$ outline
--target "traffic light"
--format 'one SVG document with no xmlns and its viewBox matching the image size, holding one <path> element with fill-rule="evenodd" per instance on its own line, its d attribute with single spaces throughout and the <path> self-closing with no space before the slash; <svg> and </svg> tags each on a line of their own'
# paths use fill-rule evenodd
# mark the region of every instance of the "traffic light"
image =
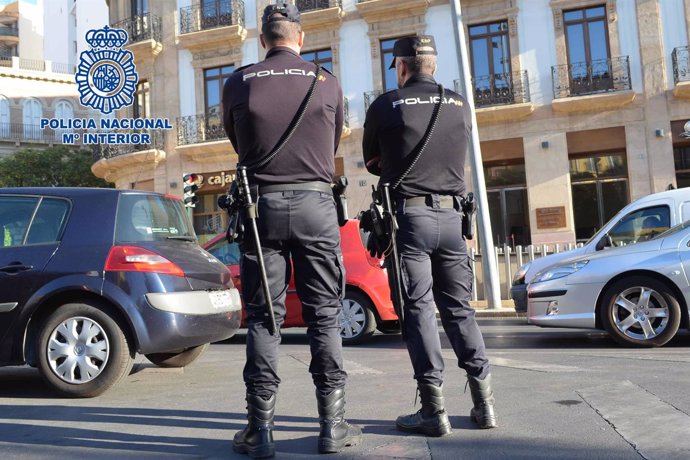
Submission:
<svg viewBox="0 0 690 460">
<path fill-rule="evenodd" d="M 190 208 L 194 208 L 199 199 L 196 195 L 197 190 L 203 185 L 203 176 L 195 173 L 188 173 L 183 176 L 184 187 L 183 192 L 183 200 L 186 207 Z"/>
</svg>

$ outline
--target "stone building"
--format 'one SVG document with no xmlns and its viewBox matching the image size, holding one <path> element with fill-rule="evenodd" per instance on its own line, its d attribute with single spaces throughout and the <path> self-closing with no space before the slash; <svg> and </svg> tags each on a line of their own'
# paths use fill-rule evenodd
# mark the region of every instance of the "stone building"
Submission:
<svg viewBox="0 0 690 460">
<path fill-rule="evenodd" d="M 641 196 L 673 186 L 690 186 L 690 141 L 683 136 L 690 113 L 690 80 L 688 47 L 690 24 L 690 0 L 462 0 L 462 14 L 470 59 L 479 132 L 495 245 L 583 241 L 625 204 Z M 224 216 L 215 206 L 217 195 L 225 191 L 238 159 L 223 131 L 219 112 L 222 83 L 235 68 L 258 61 L 265 55 L 259 43 L 260 24 L 256 23 L 268 0 L 109 0 L 110 25 L 128 30 L 139 76 L 137 103 L 117 116 L 168 117 L 176 128 L 164 133 L 146 150 L 126 148 L 93 164 L 93 172 L 122 188 L 143 188 L 182 196 L 182 175 L 187 172 L 201 173 L 206 178 L 194 214 L 195 227 L 202 240 L 223 230 Z M 347 102 L 348 120 L 337 156 L 338 173 L 349 176 L 349 203 L 351 215 L 366 206 L 375 178 L 367 173 L 361 160 L 362 127 L 367 104 L 380 93 L 395 87 L 394 74 L 388 70 L 394 39 L 416 33 L 434 34 L 439 50 L 438 82 L 453 88 L 460 75 L 449 0 L 295 0 L 302 12 L 306 34 L 303 56 L 332 70 L 341 82 Z"/>
</svg>

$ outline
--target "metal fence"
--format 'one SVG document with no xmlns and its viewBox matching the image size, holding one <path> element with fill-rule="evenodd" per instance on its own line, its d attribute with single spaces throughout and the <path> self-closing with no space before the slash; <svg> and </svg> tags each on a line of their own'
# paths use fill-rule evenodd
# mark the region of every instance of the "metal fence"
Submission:
<svg viewBox="0 0 690 460">
<path fill-rule="evenodd" d="M 485 107 L 499 105 L 506 105 L 531 102 L 528 75 L 527 70 L 524 71 L 476 77 L 472 79 L 474 91 L 474 101 L 476 107 Z M 463 91 L 460 87 L 460 80 L 454 80 L 455 92 L 462 93 Z"/>
<path fill-rule="evenodd" d="M 495 247 L 492 255 L 495 259 L 498 268 L 500 285 L 501 298 L 505 300 L 510 299 L 510 291 L 513 276 L 522 265 L 526 263 L 547 255 L 571 250 L 577 247 L 581 247 L 582 243 L 575 244 L 571 243 L 557 243 L 551 244 L 520 246 L 512 247 L 506 244 L 501 248 Z M 482 266 L 483 255 L 470 248 L 469 253 L 473 270 L 473 283 L 472 300 L 485 300 L 484 293 L 483 271 Z"/>
<path fill-rule="evenodd" d="M 220 115 L 210 114 L 201 114 L 177 118 L 178 141 L 178 145 L 186 145 L 227 139 Z"/>
<path fill-rule="evenodd" d="M 78 133 L 80 138 L 84 131 L 80 130 L 41 128 L 40 125 L 19 123 L 0 123 L 0 141 L 6 141 L 35 143 L 58 144 L 63 143 L 63 134 L 72 133 Z"/>
<path fill-rule="evenodd" d="M 125 30 L 128 34 L 130 43 L 138 42 L 151 39 L 158 42 L 161 42 L 161 18 L 151 13 L 147 13 L 142 15 L 132 17 L 116 23 L 111 26 L 112 28 Z"/>
<path fill-rule="evenodd" d="M 304 12 L 335 7 L 342 7 L 342 0 L 296 0 L 295 3 L 298 8 L 300 12 Z"/>
<path fill-rule="evenodd" d="M 674 78 L 675 84 L 685 81 L 690 81 L 690 52 L 688 46 L 674 48 L 672 55 L 672 59 Z"/>
<path fill-rule="evenodd" d="M 592 94 L 603 92 L 631 90 L 629 56 L 589 61 L 556 66 L 552 66 L 552 73 L 554 97 L 559 98 Z"/>
<path fill-rule="evenodd" d="M 180 8 L 180 33 L 183 34 L 221 27 L 235 25 L 244 26 L 244 2 L 241 0 L 219 0 L 216 2 L 204 2 L 186 7 Z"/>
</svg>

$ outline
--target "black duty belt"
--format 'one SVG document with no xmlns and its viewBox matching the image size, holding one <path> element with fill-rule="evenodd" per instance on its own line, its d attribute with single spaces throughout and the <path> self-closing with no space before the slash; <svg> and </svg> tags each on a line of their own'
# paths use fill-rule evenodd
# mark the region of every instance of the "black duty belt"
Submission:
<svg viewBox="0 0 690 460">
<path fill-rule="evenodd" d="M 313 182 L 309 182 L 289 184 L 275 184 L 259 186 L 259 194 L 263 194 L 276 192 L 295 191 L 311 191 L 327 193 L 332 193 L 332 189 L 330 184 L 323 182 L 315 181 Z"/>
<path fill-rule="evenodd" d="M 434 195 L 426 195 L 422 196 L 407 198 L 404 199 L 404 207 L 434 207 Z M 455 197 L 450 195 L 436 195 L 438 198 L 438 208 L 445 209 L 456 209 Z"/>
</svg>

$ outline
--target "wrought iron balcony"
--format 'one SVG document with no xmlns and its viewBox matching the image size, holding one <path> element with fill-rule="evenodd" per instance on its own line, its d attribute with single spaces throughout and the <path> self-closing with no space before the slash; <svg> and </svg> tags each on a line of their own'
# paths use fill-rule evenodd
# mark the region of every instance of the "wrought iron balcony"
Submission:
<svg viewBox="0 0 690 460">
<path fill-rule="evenodd" d="M 183 34 L 234 25 L 244 26 L 244 2 L 241 0 L 218 0 L 214 1 L 202 0 L 202 3 L 197 4 L 187 7 L 180 8 L 180 34 Z"/>
<path fill-rule="evenodd" d="M 0 141 L 23 142 L 54 144 L 63 144 L 63 134 L 73 133 L 78 134 L 81 140 L 83 130 L 52 129 L 48 128 L 42 129 L 40 125 L 19 123 L 0 123 Z"/>
<path fill-rule="evenodd" d="M 607 92 L 625 91 L 631 89 L 630 68 L 628 55 L 615 58 L 562 65 L 552 67 L 553 89 L 555 98 L 561 98 L 586 95 Z"/>
<path fill-rule="evenodd" d="M 379 96 L 384 93 L 383 92 L 382 90 L 373 90 L 375 91 L 364 92 L 364 97 L 365 111 L 367 111 L 372 102 Z"/>
<path fill-rule="evenodd" d="M 345 96 L 343 99 L 343 109 L 344 115 L 343 119 L 344 127 L 349 128 L 350 128 L 349 115 L 349 101 Z"/>
<path fill-rule="evenodd" d="M 93 146 L 93 155 L 94 161 L 98 161 L 102 159 L 107 159 L 139 152 L 153 150 L 163 150 L 164 146 L 164 133 L 160 130 L 152 130 L 150 131 L 145 130 L 141 131 L 136 131 L 142 133 L 150 133 L 151 139 L 151 144 L 124 144 L 120 145 L 110 144 L 97 144 Z"/>
<path fill-rule="evenodd" d="M 342 0 L 296 0 L 295 3 L 298 8 L 302 13 L 315 10 L 326 9 L 334 7 L 342 7 Z"/>
<path fill-rule="evenodd" d="M 18 28 L 14 27 L 2 26 L 0 26 L 0 37 L 4 36 L 17 37 L 18 37 Z"/>
<path fill-rule="evenodd" d="M 12 59 L 13 55 L 9 53 L 0 53 L 0 67 L 12 67 L 13 64 Z"/>
<path fill-rule="evenodd" d="M 674 80 L 675 84 L 682 82 L 690 81 L 690 49 L 686 46 L 684 47 L 678 47 L 673 50 L 672 55 L 672 61 L 674 76 Z"/>
<path fill-rule="evenodd" d="M 186 145 L 227 139 L 220 115 L 214 114 L 201 114 L 197 115 L 177 118 L 178 138 L 178 145 Z"/>
<path fill-rule="evenodd" d="M 116 23 L 111 26 L 112 28 L 123 29 L 129 34 L 129 43 L 134 43 L 149 40 L 153 40 L 157 42 L 161 42 L 161 18 L 151 13 L 146 13 L 142 15 L 132 17 Z"/>
<path fill-rule="evenodd" d="M 474 96 L 475 107 L 479 108 L 500 105 L 506 105 L 531 102 L 530 96 L 528 74 L 526 70 L 522 71 L 502 74 L 489 75 L 473 78 Z M 460 80 L 454 80 L 455 92 L 462 93 L 460 86 Z"/>
</svg>

